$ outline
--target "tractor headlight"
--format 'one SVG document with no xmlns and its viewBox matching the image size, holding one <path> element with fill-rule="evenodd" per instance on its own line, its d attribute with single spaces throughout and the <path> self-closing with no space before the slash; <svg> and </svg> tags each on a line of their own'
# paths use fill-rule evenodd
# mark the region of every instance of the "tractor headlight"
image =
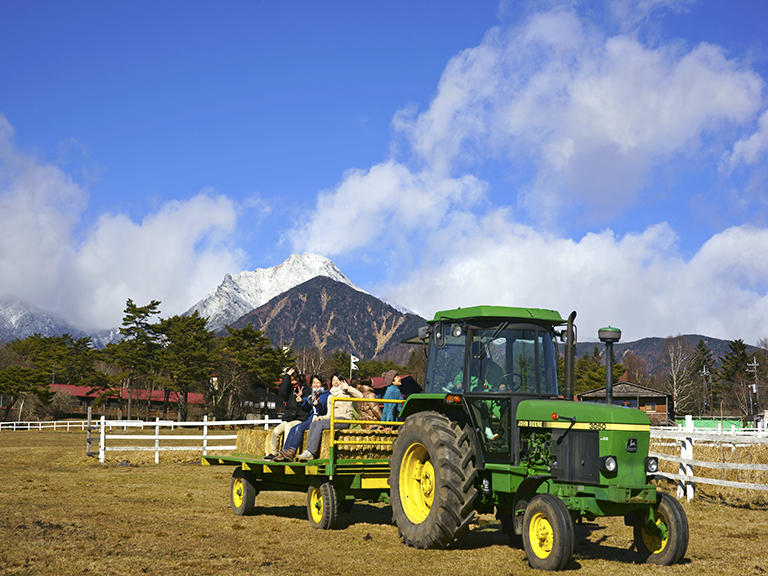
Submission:
<svg viewBox="0 0 768 576">
<path fill-rule="evenodd" d="M 655 457 L 647 457 L 645 461 L 645 466 L 647 473 L 652 474 L 656 473 L 658 470 L 658 459 Z"/>
<path fill-rule="evenodd" d="M 608 474 L 614 474 L 617 469 L 617 461 L 615 456 L 606 456 L 601 458 L 602 468 L 603 473 Z"/>
</svg>

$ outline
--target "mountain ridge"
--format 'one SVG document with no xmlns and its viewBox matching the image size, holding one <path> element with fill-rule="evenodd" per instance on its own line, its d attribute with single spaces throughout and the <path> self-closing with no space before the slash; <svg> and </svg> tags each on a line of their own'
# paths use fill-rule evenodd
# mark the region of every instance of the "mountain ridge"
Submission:
<svg viewBox="0 0 768 576">
<path fill-rule="evenodd" d="M 88 334 L 63 320 L 14 296 L 0 297 L 0 343 L 17 339 L 23 339 L 36 333 L 46 336 L 59 336 L 67 333 L 75 337 L 82 337 Z"/>
<path fill-rule="evenodd" d="M 306 254 L 293 254 L 280 264 L 267 268 L 257 268 L 252 271 L 243 271 L 234 275 L 226 274 L 223 281 L 205 297 L 186 311 L 184 315 L 189 315 L 196 311 L 202 316 L 208 318 L 208 327 L 213 330 L 218 330 L 282 293 L 314 277 L 325 276 L 345 284 L 356 290 L 363 292 L 348 279 L 329 258 L 320 255 L 308 253 Z"/>
<path fill-rule="evenodd" d="M 413 347 L 400 342 L 416 334 L 419 328 L 427 321 L 414 313 L 402 313 L 391 305 L 367 293 L 354 289 L 346 284 L 324 276 L 317 276 L 279 295 L 240 318 L 232 324 L 232 328 L 241 328 L 250 324 L 267 335 L 274 345 L 288 345 L 294 349 L 315 348 L 327 353 L 341 349 L 365 359 L 391 360 L 405 364 Z"/>
</svg>

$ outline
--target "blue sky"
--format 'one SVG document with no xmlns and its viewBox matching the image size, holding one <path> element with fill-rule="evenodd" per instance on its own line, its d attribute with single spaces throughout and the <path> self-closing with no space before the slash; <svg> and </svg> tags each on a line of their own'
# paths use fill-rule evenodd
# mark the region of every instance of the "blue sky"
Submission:
<svg viewBox="0 0 768 576">
<path fill-rule="evenodd" d="M 0 4 L 0 228 L 0 293 L 14 294 L 88 329 L 118 324 L 125 299 L 162 299 L 164 314 L 181 313 L 215 287 L 226 273 L 275 265 L 295 251 L 328 255 L 358 286 L 430 317 L 438 308 L 492 303 L 578 309 L 582 338 L 608 323 L 622 327 L 626 339 L 693 332 L 754 342 L 768 335 L 768 46 L 764 30 L 768 4 L 641 0 L 634 2 L 489 2 L 285 3 L 229 2 L 224 7 L 195 2 L 156 3 L 34 2 Z"/>
</svg>

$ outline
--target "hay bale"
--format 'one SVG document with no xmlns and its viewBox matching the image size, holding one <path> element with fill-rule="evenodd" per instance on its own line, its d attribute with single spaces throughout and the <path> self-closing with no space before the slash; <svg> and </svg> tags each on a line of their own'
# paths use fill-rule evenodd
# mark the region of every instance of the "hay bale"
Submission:
<svg viewBox="0 0 768 576">
<path fill-rule="evenodd" d="M 235 452 L 239 454 L 244 454 L 258 457 L 262 457 L 266 455 L 265 446 L 269 441 L 271 431 L 260 428 L 251 428 L 249 429 L 242 429 L 238 431 L 236 443 L 236 448 Z"/>
<path fill-rule="evenodd" d="M 378 430 L 345 429 L 336 431 L 337 439 L 340 443 L 336 445 L 337 453 L 337 459 L 356 459 L 360 458 L 371 459 L 388 459 L 392 452 L 391 445 L 385 444 L 365 445 L 353 444 L 358 441 L 374 441 L 391 442 L 397 436 L 397 432 L 393 430 Z M 329 458 L 329 430 L 323 431 L 320 458 Z M 344 441 L 351 442 L 345 445 Z"/>
<path fill-rule="evenodd" d="M 373 441 L 392 442 L 398 433 L 393 430 L 378 430 L 345 429 L 336 431 L 337 439 L 342 443 L 337 446 L 337 459 L 363 458 L 368 459 L 388 459 L 392 452 L 391 445 L 384 444 L 366 445 L 353 444 L 358 441 Z M 266 431 L 261 428 L 239 429 L 236 444 L 236 453 L 258 457 L 265 456 L 270 438 L 270 431 Z M 321 449 L 318 458 L 325 459 L 329 458 L 329 430 L 324 430 L 322 434 Z M 306 445 L 308 432 L 305 432 L 301 443 L 297 452 L 302 451 Z"/>
</svg>

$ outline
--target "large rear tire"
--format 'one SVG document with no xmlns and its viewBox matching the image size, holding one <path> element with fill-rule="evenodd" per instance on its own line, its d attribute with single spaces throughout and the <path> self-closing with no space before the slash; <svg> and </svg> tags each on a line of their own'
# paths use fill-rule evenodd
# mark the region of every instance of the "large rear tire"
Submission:
<svg viewBox="0 0 768 576">
<path fill-rule="evenodd" d="M 526 509 L 523 524 L 523 542 L 528 562 L 532 568 L 542 570 L 563 570 L 571 560 L 574 547 L 574 528 L 572 519 L 568 510 L 562 500 L 550 494 L 540 494 L 532 498 Z"/>
<path fill-rule="evenodd" d="M 234 514 L 239 516 L 248 515 L 252 513 L 255 507 L 255 498 L 258 492 L 254 485 L 249 474 L 238 467 L 233 472 L 231 483 L 230 496 L 230 505 Z"/>
<path fill-rule="evenodd" d="M 684 556 L 687 549 L 689 537 L 689 528 L 686 514 L 680 503 L 673 497 L 665 493 L 658 493 L 657 504 L 654 508 L 654 521 L 655 527 L 651 526 L 648 513 L 643 514 L 639 523 L 634 526 L 634 543 L 644 562 L 661 565 L 669 565 L 679 562 Z"/>
<path fill-rule="evenodd" d="M 474 452 L 467 428 L 437 412 L 425 411 L 408 417 L 398 433 L 390 460 L 390 501 L 393 512 L 393 518 L 405 543 L 416 548 L 443 548 L 453 543 L 467 531 L 474 514 L 473 506 L 477 493 L 474 483 L 477 475 Z"/>
</svg>

